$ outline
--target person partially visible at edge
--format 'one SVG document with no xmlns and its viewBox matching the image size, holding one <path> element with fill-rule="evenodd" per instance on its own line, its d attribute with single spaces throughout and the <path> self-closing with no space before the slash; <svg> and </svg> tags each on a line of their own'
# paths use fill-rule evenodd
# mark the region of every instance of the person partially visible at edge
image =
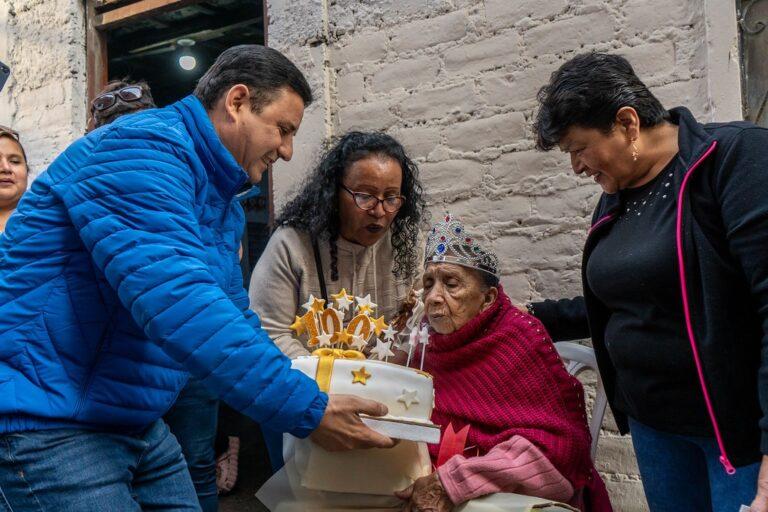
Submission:
<svg viewBox="0 0 768 512">
<path fill-rule="evenodd" d="M 10 216 L 15 210 L 22 196 L 27 189 L 29 170 L 25 151 L 21 143 L 19 134 L 10 128 L 0 125 L 0 235 L 4 232 Z"/>
<path fill-rule="evenodd" d="M 458 505 L 492 493 L 512 493 L 565 502 L 585 512 L 612 512 L 606 489 L 590 458 L 591 438 L 586 419 L 584 393 L 581 383 L 566 370 L 551 340 L 538 321 L 514 307 L 499 282 L 499 260 L 455 217 L 449 215 L 434 225 L 428 236 L 423 281 L 424 315 L 430 326 L 430 344 L 420 346 L 413 359 L 424 349 L 424 370 L 434 377 L 435 405 L 431 420 L 442 427 L 442 444 L 428 446 L 436 470 L 430 475 L 420 478 L 411 486 L 395 494 L 404 501 L 404 511 L 450 512 Z M 465 432 L 466 442 L 457 446 L 451 432 Z"/>
<path fill-rule="evenodd" d="M 557 340 L 591 336 L 609 401 L 621 433 L 631 433 L 646 496 L 652 512 L 672 510 L 730 511 L 751 503 L 752 512 L 768 512 L 768 363 L 764 356 L 768 347 L 768 209 L 767 130 L 747 122 L 700 124 L 684 106 L 667 111 L 637 76 L 628 61 L 619 56 L 589 52 L 565 62 L 541 91 L 535 130 L 538 148 L 548 150 L 557 147 L 569 154 L 574 172 L 592 179 L 603 189 L 584 251 L 582 273 L 584 297 L 532 304 L 531 309 Z"/>
<path fill-rule="evenodd" d="M 290 325 L 306 312 L 303 306 L 311 296 L 322 300 L 320 271 L 330 295 L 344 290 L 352 296 L 369 296 L 376 305 L 375 314 L 391 321 L 415 284 L 420 288 L 420 259 L 422 251 L 420 227 L 425 215 L 425 203 L 417 168 L 398 141 L 383 133 L 350 132 L 341 137 L 321 159 L 296 196 L 286 204 L 276 219 L 277 228 L 253 271 L 249 291 L 251 308 L 259 313 L 265 329 L 285 354 L 292 358 L 309 354 L 312 348 L 294 337 Z M 319 272 L 313 249 L 313 241 L 317 244 L 320 266 Z"/>
<path fill-rule="evenodd" d="M 301 72 L 277 50 L 245 44 L 225 50 L 200 80 L 195 93 L 170 106 L 125 116 L 71 144 L 34 183 L 21 202 L 0 243 L 0 427 L 0 484 L 5 502 L 12 510 L 200 510 L 179 446 L 160 417 L 167 411 L 191 374 L 213 393 L 268 428 L 311 439 L 328 450 L 392 446 L 395 442 L 366 428 L 357 413 L 386 414 L 384 405 L 347 396 L 320 393 L 315 381 L 290 368 L 290 360 L 278 350 L 261 327 L 258 315 L 249 310 L 236 253 L 245 218 L 235 196 L 279 159 L 290 160 L 305 105 L 311 103 L 311 92 Z"/>
<path fill-rule="evenodd" d="M 124 115 L 156 107 L 149 85 L 143 80 L 131 82 L 124 79 L 110 81 L 96 96 L 91 102 L 90 107 L 89 131 L 108 124 Z"/>
</svg>

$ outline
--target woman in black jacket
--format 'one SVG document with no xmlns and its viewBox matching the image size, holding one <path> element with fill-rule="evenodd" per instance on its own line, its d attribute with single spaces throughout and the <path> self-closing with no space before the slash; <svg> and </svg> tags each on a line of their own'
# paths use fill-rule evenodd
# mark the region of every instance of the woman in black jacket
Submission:
<svg viewBox="0 0 768 512">
<path fill-rule="evenodd" d="M 582 270 L 584 296 L 573 300 L 547 301 L 529 306 L 557 340 L 591 336 L 610 404 L 622 433 L 631 432 L 650 510 L 738 511 L 741 504 L 752 504 L 752 512 L 768 512 L 768 392 L 768 361 L 760 361 L 763 353 L 768 357 L 768 165 L 764 160 L 768 146 L 768 130 L 743 122 L 700 125 L 685 107 L 666 111 L 621 56 L 592 53 L 580 55 L 562 65 L 539 94 L 540 107 L 536 122 L 537 147 L 547 151 L 557 146 L 568 153 L 575 173 L 593 178 L 603 189 L 584 250 Z"/>
</svg>

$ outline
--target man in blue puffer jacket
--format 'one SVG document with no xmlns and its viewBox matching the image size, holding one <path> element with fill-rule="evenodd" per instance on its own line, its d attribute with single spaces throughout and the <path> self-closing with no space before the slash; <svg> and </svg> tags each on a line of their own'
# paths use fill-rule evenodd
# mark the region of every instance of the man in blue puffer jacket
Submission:
<svg viewBox="0 0 768 512">
<path fill-rule="evenodd" d="M 191 373 L 216 395 L 271 430 L 306 436 L 330 450 L 393 445 L 393 441 L 364 427 L 357 413 L 386 414 L 384 405 L 345 396 L 326 396 L 312 380 L 289 368 L 291 363 L 270 341 L 248 306 L 236 255 L 245 217 L 235 197 L 278 159 L 290 160 L 293 139 L 312 96 L 303 74 L 279 52 L 250 44 L 226 50 L 201 80 L 194 94 L 168 107 L 127 116 L 76 141 L 32 185 L 0 240 L 0 510 L 27 511 L 200 510 L 177 443 L 160 418 L 168 410 Z"/>
</svg>

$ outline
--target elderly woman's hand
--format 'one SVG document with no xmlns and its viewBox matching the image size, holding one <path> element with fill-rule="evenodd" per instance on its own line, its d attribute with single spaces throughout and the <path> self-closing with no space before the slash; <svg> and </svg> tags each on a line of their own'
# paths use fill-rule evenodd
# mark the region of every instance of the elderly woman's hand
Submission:
<svg viewBox="0 0 768 512">
<path fill-rule="evenodd" d="M 439 478 L 438 474 L 435 472 L 428 476 L 420 478 L 414 482 L 414 484 L 404 490 L 394 493 L 399 498 L 406 501 L 402 509 L 405 512 L 449 512 L 453 510 L 454 506 L 443 486 Z"/>
</svg>

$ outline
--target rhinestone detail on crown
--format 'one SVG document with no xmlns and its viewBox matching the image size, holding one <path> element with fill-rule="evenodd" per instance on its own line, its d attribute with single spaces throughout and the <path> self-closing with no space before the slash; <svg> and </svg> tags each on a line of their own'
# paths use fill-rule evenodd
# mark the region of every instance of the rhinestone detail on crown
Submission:
<svg viewBox="0 0 768 512">
<path fill-rule="evenodd" d="M 444 220 L 435 224 L 429 233 L 427 241 L 425 264 L 432 262 L 442 262 L 453 263 L 487 272 L 499 278 L 499 261 L 496 255 L 484 249 L 466 231 L 459 219 L 453 217 L 447 213 Z"/>
</svg>

